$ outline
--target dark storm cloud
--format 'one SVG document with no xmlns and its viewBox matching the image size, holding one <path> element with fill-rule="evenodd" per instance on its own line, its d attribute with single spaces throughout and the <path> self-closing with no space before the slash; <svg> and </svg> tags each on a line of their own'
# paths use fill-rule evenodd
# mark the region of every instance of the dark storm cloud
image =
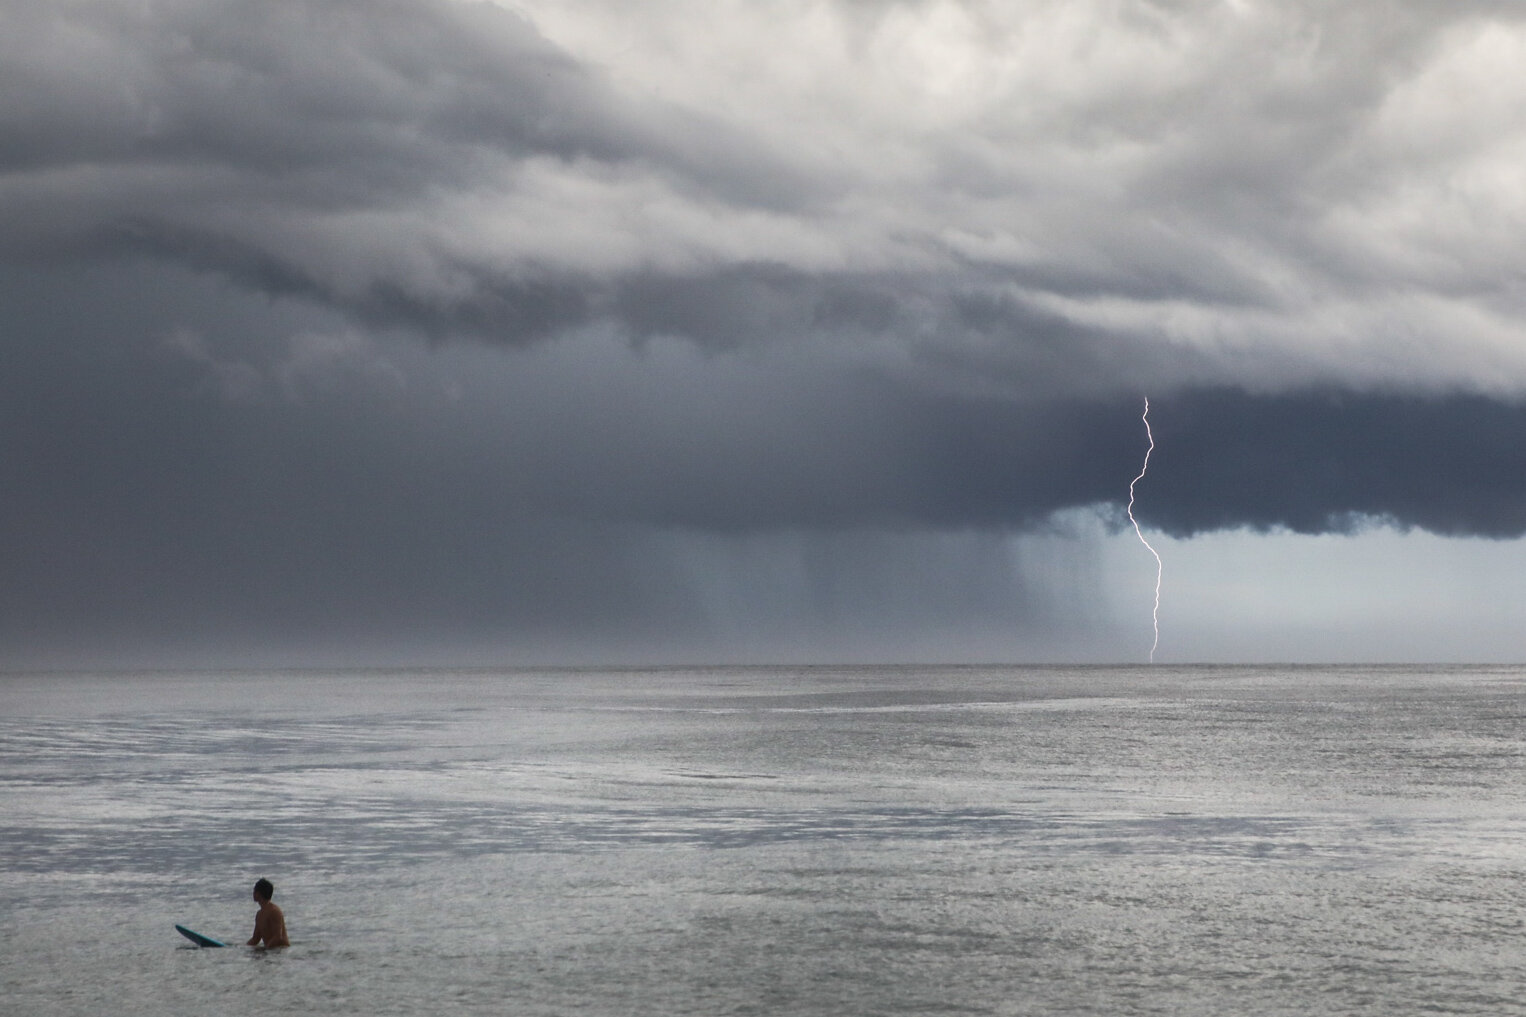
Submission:
<svg viewBox="0 0 1526 1017">
<path fill-rule="evenodd" d="M 619 645 L 705 637 L 707 561 L 684 568 L 684 541 L 669 549 L 667 535 L 692 526 L 742 538 L 737 568 L 752 578 L 782 569 L 781 592 L 732 595 L 763 600 L 769 611 L 738 609 L 751 639 L 796 618 L 795 631 L 846 629 L 872 605 L 877 616 L 965 619 L 988 617 L 999 600 L 970 604 L 971 592 L 1007 589 L 1014 583 L 998 556 L 969 557 L 940 541 L 938 555 L 890 536 L 794 541 L 784 531 L 881 517 L 864 496 L 894 466 L 875 425 L 887 412 L 829 379 L 801 376 L 770 391 L 747 369 L 658 350 L 638 357 L 616 342 L 512 363 L 472 346 L 431 352 L 408 342 L 381 343 L 299 307 L 269 305 L 195 275 L 141 263 L 130 273 L 94 266 L 66 287 L 57 272 L 31 270 L 0 283 L 0 302 L 31 340 L 0 347 L 0 484 L 0 635 L 12 660 L 48 644 L 120 660 L 123 649 L 232 646 L 257 654 L 265 646 L 492 641 L 546 657 L 592 637 Z M 113 329 L 91 331 L 97 303 L 112 307 Z M 872 446 L 881 449 L 853 475 L 842 467 Z M 889 581 L 910 562 L 924 578 L 909 584 Z M 753 545 L 748 531 L 782 535 Z M 161 331 L 166 308 L 180 330 Z"/>
<path fill-rule="evenodd" d="M 11 534 L 73 531 L 79 540 L 143 547 L 112 534 L 113 523 L 156 532 L 148 545 L 204 562 L 232 554 L 305 565 L 314 546 L 363 562 L 362 572 L 393 569 L 426 534 L 425 547 L 505 539 L 534 519 L 735 533 L 850 529 L 1015 531 L 1041 526 L 1057 510 L 1122 501 L 1145 451 L 1141 393 L 1015 397 L 965 384 L 929 385 L 922 378 L 823 359 L 740 362 L 674 346 L 632 351 L 609 340 L 587 341 L 517 363 L 480 362 L 370 340 L 337 320 L 282 323 L 271 308 L 234 301 L 183 275 L 148 268 L 115 289 L 89 273 L 79 287 L 113 305 L 117 328 L 82 347 L 70 338 L 94 313 L 76 293 L 23 283 L 4 292 L 6 304 L 38 342 L 7 349 L 4 432 L 13 496 Z M 1138 494 L 1141 519 L 1174 535 L 1245 526 L 1315 532 L 1347 529 L 1366 516 L 1448 534 L 1518 535 L 1526 524 L 1526 410 L 1474 396 L 1428 397 L 1325 392 L 1272 395 L 1217 388 L 1155 396 L 1151 415 L 1159 448 Z M 155 315 L 166 300 L 177 305 L 184 332 L 162 333 Z M 231 307 L 243 311 L 245 334 L 219 319 Z M 276 345 L 265 336 L 278 327 L 289 337 Z"/>
<path fill-rule="evenodd" d="M 130 5 L 65 0 L 56 4 L 7 6 L 3 167 L 10 172 L 90 167 L 122 173 L 121 187 L 132 185 L 131 170 L 230 172 L 255 204 L 262 199 L 303 201 L 315 208 L 365 205 L 379 198 L 416 194 L 424 186 L 469 184 L 485 170 L 472 154 L 538 155 L 609 162 L 653 157 L 702 178 L 705 167 L 749 167 L 762 176 L 779 172 L 723 124 L 686 118 L 679 110 L 627 99 L 595 71 L 553 46 L 519 15 L 486 4 L 414 0 L 341 0 L 268 4 L 223 0 L 160 0 Z"/>
<path fill-rule="evenodd" d="M 809 182 L 720 121 L 621 94 L 600 74 L 551 45 L 525 19 L 487 4 L 416 0 L 268 4 L 163 0 L 139 5 L 79 2 L 6 6 L 0 72 L 1 251 L 16 259 L 150 253 L 197 269 L 221 271 L 264 293 L 301 295 L 348 310 L 368 322 L 523 341 L 585 319 L 605 284 L 575 267 L 549 271 L 533 256 L 503 259 L 478 247 L 458 250 L 426 230 L 432 195 L 471 195 L 479 188 L 509 187 L 527 162 L 605 167 L 656 165 L 692 193 L 764 208 L 810 200 Z M 419 245 L 417 256 L 388 251 L 401 243 Z"/>
<path fill-rule="evenodd" d="M 303 309 L 262 304 L 186 273 L 141 266 L 127 282 L 97 267 L 69 291 L 47 272 L 12 281 L 0 300 L 36 342 L 6 345 L 0 358 L 6 398 L 0 401 L 0 632 L 13 652 L 34 645 L 286 645 L 493 637 L 546 654 L 591 634 L 630 647 L 645 639 L 702 639 L 711 627 L 786 644 L 811 631 L 840 634 L 868 625 L 985 624 L 1013 630 L 1045 610 L 980 536 L 1045 529 L 1056 511 L 1102 504 L 1116 522 L 1146 447 L 1138 395 L 1021 399 L 828 361 L 740 360 L 660 341 L 634 351 L 613 337 L 580 340 L 513 357 L 470 345 L 430 351 L 404 340 L 381 342 Z M 1348 393 L 1261 395 L 1216 389 L 1156 397 L 1151 404 L 1157 447 L 1135 509 L 1145 524 L 1179 535 L 1235 527 L 1341 532 L 1370 518 L 1442 532 L 1514 536 L 1526 529 L 1526 409 L 1476 397 L 1355 396 Z M 118 327 L 81 347 L 75 333 L 95 314 L 80 292 L 111 303 Z M 168 304 L 185 332 L 163 334 L 158 315 Z M 921 538 L 926 534 L 968 535 L 948 544 Z"/>
<path fill-rule="evenodd" d="M 634 24 L 591 1 L 558 16 L 594 27 L 567 35 L 601 58 L 553 41 L 526 13 L 448 0 L 263 4 L 230 0 L 164 0 L 132 5 L 74 0 L 5 6 L 0 70 L 0 249 L 19 259 L 144 251 L 275 294 L 299 294 L 368 323 L 521 344 L 597 319 L 720 345 L 871 332 L 940 356 L 967 356 L 958 319 L 971 301 L 1016 309 L 1018 320 L 982 333 L 1019 348 L 1031 340 L 1020 319 L 1037 311 L 1150 348 L 1169 374 L 1197 382 L 1206 356 L 1219 383 L 1254 370 L 1271 384 L 1307 384 L 1331 373 L 1410 383 L 1426 377 L 1374 357 L 1386 286 L 1397 279 L 1455 299 L 1457 281 L 1435 277 L 1449 253 L 1473 261 L 1472 293 L 1497 315 L 1508 252 L 1415 231 L 1432 210 L 1457 216 L 1492 198 L 1488 173 L 1471 172 L 1483 135 L 1468 127 L 1438 156 L 1426 103 L 1461 86 L 1455 65 L 1511 57 L 1485 30 L 1509 10 L 1497 4 L 1403 5 L 1040 5 L 1020 13 L 980 4 L 827 8 L 808 38 L 797 10 L 650 12 Z M 1408 312 L 1467 341 L 1489 325 L 1443 299 Z M 641 34 L 608 54 L 599 48 L 601 20 Z M 749 64 L 777 37 L 777 82 Z M 1320 352 L 1333 338 L 1348 348 L 1333 360 Z M 798 60 L 820 61 L 798 87 Z M 1464 182 L 1432 194 L 1432 179 Z"/>
<path fill-rule="evenodd" d="M 1148 393 L 1159 446 L 1136 509 L 1147 524 L 1180 536 L 1222 529 L 1345 531 L 1375 522 L 1459 535 L 1516 536 L 1525 531 L 1523 264 L 1526 34 L 1514 5 L 1471 3 L 674 4 L 526 0 L 516 8 L 450 0 L 0 2 L 0 634 L 41 645 L 87 631 L 172 643 L 179 627 L 260 638 L 427 629 L 555 639 L 600 630 L 616 641 L 699 626 L 718 601 L 779 618 L 909 617 L 1010 619 L 1042 612 L 989 542 L 1051 526 L 1057 512 L 1100 505 L 1115 524 L 1145 448 L 1139 412 Z M 714 574 L 726 560 L 749 578 L 734 589 Z"/>
<path fill-rule="evenodd" d="M 1104 503 L 1120 509 L 1147 447 L 1139 398 L 1017 402 L 1004 398 L 910 391 L 898 383 L 839 376 L 820 381 L 798 380 L 793 420 L 773 425 L 765 438 L 730 430 L 725 410 L 709 417 L 707 437 L 678 440 L 642 450 L 613 433 L 598 439 L 611 457 L 640 464 L 629 473 L 602 465 L 579 484 L 577 470 L 563 473 L 560 510 L 663 525 L 725 530 L 874 527 L 947 530 L 1033 530 L 1059 511 Z M 1224 389 L 1186 393 L 1151 402 L 1156 448 L 1135 509 L 1145 524 L 1177 536 L 1244 527 L 1305 533 L 1346 532 L 1377 524 L 1417 527 L 1441 535 L 1510 538 L 1526 534 L 1526 406 L 1474 397 L 1364 396 L 1326 392 L 1266 396 Z M 729 409 L 739 416 L 755 409 L 739 398 Z M 688 426 L 704 429 L 708 421 L 698 413 Z"/>
<path fill-rule="evenodd" d="M 1283 528 L 1303 533 L 1344 532 L 1379 521 L 1441 534 L 1513 538 L 1526 534 L 1526 404 L 1471 396 L 1429 397 L 1321 392 L 1257 398 L 1238 391 L 1195 392 L 1154 405 L 1151 417 L 1159 447 L 1146 481 L 1139 484 L 1141 518 L 1179 537 L 1228 527 Z"/>
</svg>

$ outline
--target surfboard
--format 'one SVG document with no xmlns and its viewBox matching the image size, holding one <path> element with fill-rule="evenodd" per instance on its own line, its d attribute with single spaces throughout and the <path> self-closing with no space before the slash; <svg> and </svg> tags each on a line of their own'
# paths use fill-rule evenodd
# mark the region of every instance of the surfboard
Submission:
<svg viewBox="0 0 1526 1017">
<path fill-rule="evenodd" d="M 177 931 L 200 947 L 225 947 L 227 944 L 194 931 L 182 925 L 176 924 L 175 927 Z"/>
</svg>

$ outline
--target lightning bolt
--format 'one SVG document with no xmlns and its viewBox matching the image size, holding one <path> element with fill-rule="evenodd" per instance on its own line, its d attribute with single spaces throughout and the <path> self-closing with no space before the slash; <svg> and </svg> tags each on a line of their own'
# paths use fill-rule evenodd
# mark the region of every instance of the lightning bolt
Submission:
<svg viewBox="0 0 1526 1017">
<path fill-rule="evenodd" d="M 1148 419 L 1149 401 L 1145 397 L 1143 419 L 1149 444 L 1140 473 L 1129 485 L 1129 500 L 1126 512 L 1140 541 L 1157 561 L 1157 571 L 1152 619 L 1154 638 L 1150 652 L 1149 660 L 1153 664 L 1153 657 L 1159 641 L 1159 614 L 1161 581 L 1163 572 L 1163 564 L 1159 555 L 1145 538 L 1138 522 L 1133 513 L 1135 498 L 1135 486 L 1146 474 L 1151 453 L 1156 449 Z"/>
</svg>

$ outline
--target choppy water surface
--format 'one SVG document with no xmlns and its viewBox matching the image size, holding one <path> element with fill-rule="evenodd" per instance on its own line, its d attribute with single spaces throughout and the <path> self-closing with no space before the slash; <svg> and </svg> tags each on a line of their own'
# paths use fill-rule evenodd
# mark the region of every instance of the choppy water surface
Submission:
<svg viewBox="0 0 1526 1017">
<path fill-rule="evenodd" d="M 1526 1014 L 1526 671 L 1519 669 L 910 668 L 0 676 L 0 1013 L 649 1014 Z M 261 874 L 274 880 L 295 943 L 289 951 L 195 950 L 172 930 L 176 922 L 240 943 L 253 925 L 249 886 Z"/>
</svg>

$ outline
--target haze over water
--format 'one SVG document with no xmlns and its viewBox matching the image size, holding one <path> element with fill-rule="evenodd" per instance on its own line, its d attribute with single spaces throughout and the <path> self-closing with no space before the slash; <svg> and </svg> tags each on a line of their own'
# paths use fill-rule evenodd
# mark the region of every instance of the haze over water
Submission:
<svg viewBox="0 0 1526 1017">
<path fill-rule="evenodd" d="M 385 1014 L 1294 1014 L 1526 1014 L 1526 670 L 1519 668 L 1156 668 L 910 667 L 13 675 L 0 678 L 0 900 L 11 931 L 0 957 L 0 995 L 7 1013 L 46 1015 L 159 1012 Z M 252 925 L 251 883 L 272 878 L 295 944 L 288 951 L 196 950 L 174 933 L 174 922 L 241 944 Z"/>
</svg>

